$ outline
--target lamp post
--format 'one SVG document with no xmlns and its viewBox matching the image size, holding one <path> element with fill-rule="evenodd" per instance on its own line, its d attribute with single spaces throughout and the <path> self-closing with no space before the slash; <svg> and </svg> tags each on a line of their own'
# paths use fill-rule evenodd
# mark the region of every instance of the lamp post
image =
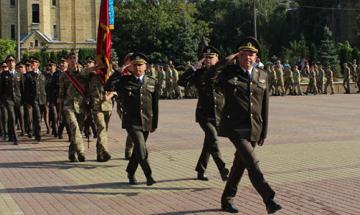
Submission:
<svg viewBox="0 0 360 215">
<path fill-rule="evenodd" d="M 21 53 L 20 44 L 20 1 L 22 0 L 17 0 L 17 59 L 19 63 L 21 59 L 21 55 L 20 51 Z"/>
<path fill-rule="evenodd" d="M 253 14 L 254 30 L 254 36 L 257 40 L 257 21 L 256 6 L 256 0 L 253 0 Z"/>
</svg>

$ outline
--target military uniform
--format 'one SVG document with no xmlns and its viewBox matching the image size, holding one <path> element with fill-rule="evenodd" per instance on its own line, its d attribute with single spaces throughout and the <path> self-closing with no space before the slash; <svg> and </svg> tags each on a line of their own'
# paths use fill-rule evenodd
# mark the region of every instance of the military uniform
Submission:
<svg viewBox="0 0 360 215">
<path fill-rule="evenodd" d="M 91 112 L 95 121 L 97 130 L 97 141 L 96 145 L 97 157 L 97 161 L 104 162 L 108 161 L 111 157 L 108 151 L 108 137 L 107 133 L 108 129 L 108 124 L 111 116 L 112 108 L 112 100 L 104 100 L 104 97 L 107 92 L 105 92 L 104 87 L 97 74 L 91 74 L 89 78 L 89 92 L 91 108 Z M 95 62 L 95 60 L 91 58 L 87 58 L 88 62 Z"/>
<path fill-rule="evenodd" d="M 345 63 L 343 67 L 343 73 L 344 77 L 343 82 L 343 86 L 345 90 L 346 95 L 347 94 L 350 94 L 351 90 L 350 86 L 351 74 L 350 68 L 348 67 L 346 63 Z"/>
<path fill-rule="evenodd" d="M 277 78 L 276 73 L 274 69 L 272 64 L 268 63 L 265 67 L 268 74 L 269 80 L 269 92 L 271 95 L 275 95 L 276 93 L 276 82 Z"/>
<path fill-rule="evenodd" d="M 302 95 L 302 91 L 300 85 L 301 81 L 301 77 L 300 70 L 297 69 L 297 66 L 294 66 L 292 71 L 293 75 L 294 83 L 294 93 L 297 95 Z"/>
<path fill-rule="evenodd" d="M 16 72 L 14 67 L 14 71 L 6 71 L 1 73 L 0 80 L 0 90 L 1 102 L 5 105 L 8 115 L 8 131 L 9 141 L 13 141 L 16 146 L 18 142 L 16 131 L 16 124 L 15 109 L 21 105 L 22 99 L 23 85 L 22 74 Z M 6 58 L 6 62 L 15 61 L 15 59 L 13 56 L 9 56 Z"/>
<path fill-rule="evenodd" d="M 289 66 L 288 63 L 286 67 L 284 67 L 284 82 L 285 94 L 287 94 L 288 90 L 290 95 L 294 95 L 295 94 L 294 91 L 294 81 L 293 74 L 290 68 L 290 64 Z"/>
<path fill-rule="evenodd" d="M 61 71 L 57 70 L 53 73 L 48 74 L 48 78 L 46 86 L 47 100 L 49 108 L 49 116 L 51 123 L 52 135 L 55 137 L 59 136 L 58 135 L 58 115 L 59 113 L 57 100 L 59 96 L 59 78 L 61 74 Z M 51 63 L 56 65 L 54 62 Z"/>
<path fill-rule="evenodd" d="M 195 85 L 199 94 L 196 112 L 196 122 L 199 123 L 205 134 L 202 151 L 197 163 L 195 170 L 198 172 L 198 179 L 203 180 L 207 180 L 207 176 L 204 174 L 206 170 L 210 155 L 212 156 L 223 180 L 226 180 L 229 170 L 225 167 L 225 163 L 222 159 L 218 144 L 219 143 L 217 131 L 219 124 L 222 110 L 224 103 L 224 98 L 219 89 L 214 86 L 218 72 L 215 65 L 208 68 L 204 68 L 194 71 L 190 69 L 183 74 L 178 82 L 179 86 L 185 86 L 189 83 Z M 205 57 L 212 57 L 219 56 L 219 51 L 211 46 L 206 46 L 203 51 Z"/>
<path fill-rule="evenodd" d="M 275 192 L 265 180 L 263 175 L 258 165 L 259 161 L 255 155 L 255 147 L 257 143 L 262 144 L 264 139 L 267 137 L 268 121 L 269 91 L 268 74 L 262 69 L 253 67 L 247 71 L 239 65 L 228 65 L 220 74 L 218 78 L 218 84 L 221 88 L 225 97 L 225 102 L 220 123 L 219 135 L 229 138 L 236 148 L 235 158 L 221 199 L 222 209 L 229 212 L 238 212 L 238 210 L 233 204 L 233 199 L 236 194 L 238 185 L 246 168 L 248 175 L 252 184 L 261 196 L 266 206 L 268 213 L 273 213 L 282 208 L 274 200 Z M 246 53 L 257 53 L 260 47 L 254 38 L 248 37 L 241 41 L 238 49 L 240 52 L 239 57 L 247 57 Z M 247 52 L 242 55 L 242 52 Z"/>
<path fill-rule="evenodd" d="M 285 95 L 284 79 L 283 74 L 283 69 L 281 64 L 277 64 L 279 65 L 275 65 L 275 70 L 277 79 L 276 82 L 276 95 Z"/>
<path fill-rule="evenodd" d="M 156 130 L 158 123 L 158 95 L 159 87 L 156 80 L 143 74 L 141 81 L 141 77 L 137 77 L 133 75 L 121 76 L 119 80 L 114 87 L 114 89 L 108 86 L 104 89 L 107 91 L 116 91 L 122 100 L 123 115 L 122 122 L 122 126 L 130 136 L 134 144 L 134 149 L 126 170 L 127 171 L 130 184 L 137 184 L 134 175 L 139 163 L 147 179 L 147 185 L 151 185 L 155 182 L 152 177 L 152 171 L 148 159 L 148 151 L 145 143 L 150 132 Z M 143 65 L 148 61 L 146 56 L 140 53 L 135 53 L 131 58 L 133 65 Z"/>
<path fill-rule="evenodd" d="M 28 114 L 28 119 L 27 123 L 28 131 L 29 138 L 34 134 L 35 138 L 37 142 L 41 141 L 41 114 L 40 105 L 46 104 L 46 92 L 45 88 L 46 84 L 46 78 L 44 74 L 38 70 L 36 71 L 28 71 L 24 77 L 24 96 L 23 94 L 24 102 L 27 106 Z M 39 59 L 34 58 L 30 61 L 35 61 L 39 62 Z"/>
<path fill-rule="evenodd" d="M 87 110 L 87 104 L 86 99 L 76 88 L 66 75 L 64 70 L 60 77 L 59 84 L 59 101 L 62 105 L 65 117 L 68 124 L 70 128 L 70 142 L 68 155 L 70 161 L 75 162 L 76 160 L 76 153 L 80 162 L 85 161 L 85 157 L 84 153 L 85 149 L 81 132 L 83 129 L 83 125 L 85 114 Z M 87 85 L 88 81 L 88 73 L 84 71 L 78 66 L 77 68 L 68 70 L 67 74 L 78 82 L 83 87 Z"/>
<path fill-rule="evenodd" d="M 316 95 L 318 92 L 318 90 L 316 80 L 316 72 L 314 68 L 313 67 L 308 71 L 309 73 L 309 82 L 307 87 L 306 94 L 312 93 Z"/>
<path fill-rule="evenodd" d="M 325 72 L 326 77 L 326 81 L 324 89 L 324 94 L 327 94 L 327 90 L 330 85 L 331 93 L 329 94 L 334 94 L 333 79 L 333 72 L 330 67 L 331 66 L 327 66 Z"/>
<path fill-rule="evenodd" d="M 323 93 L 324 91 L 324 76 L 325 76 L 324 72 L 325 74 L 324 70 L 321 65 L 317 68 L 317 85 L 318 91 L 319 93 Z"/>
</svg>

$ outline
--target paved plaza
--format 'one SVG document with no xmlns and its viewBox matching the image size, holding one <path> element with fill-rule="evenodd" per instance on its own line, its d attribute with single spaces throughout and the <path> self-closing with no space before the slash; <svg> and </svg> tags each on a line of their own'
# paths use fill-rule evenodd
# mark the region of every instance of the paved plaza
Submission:
<svg viewBox="0 0 360 215">
<path fill-rule="evenodd" d="M 141 184 L 132 186 L 128 185 L 125 169 L 128 162 L 124 158 L 124 150 L 126 134 L 121 128 L 121 123 L 115 111 L 110 123 L 109 144 L 113 159 L 105 164 L 96 162 L 95 139 L 91 139 L 90 146 L 86 151 L 87 161 L 83 163 L 71 163 L 67 161 L 67 151 L 68 143 L 44 134 L 44 141 L 40 144 L 35 144 L 25 136 L 19 140 L 20 145 L 15 146 L 8 142 L 0 142 L 0 215 L 15 214 L 78 214 L 145 214 L 149 215 L 202 214 L 223 214 L 220 210 L 220 199 L 224 185 L 213 161 L 210 160 L 207 173 L 210 180 L 206 182 L 195 180 L 196 174 L 194 168 L 202 146 L 203 134 L 198 124 L 194 122 L 196 100 L 160 100 L 160 117 L 158 130 L 150 136 L 147 144 L 150 152 L 150 163 L 153 169 L 153 176 L 158 183 L 152 186 L 146 186 L 141 168 L 138 169 L 136 177 Z M 276 199 L 284 208 L 276 214 L 360 214 L 360 95 L 347 95 L 287 97 L 270 97 L 270 128 L 265 146 L 257 148 L 257 154 L 260 160 L 260 165 L 267 179 L 277 192 Z M 264 205 L 245 175 L 241 181 L 235 203 L 240 209 L 240 214 L 267 214 Z M 227 139 L 221 138 L 220 148 L 228 167 L 231 167 L 234 152 L 234 148 Z"/>
</svg>

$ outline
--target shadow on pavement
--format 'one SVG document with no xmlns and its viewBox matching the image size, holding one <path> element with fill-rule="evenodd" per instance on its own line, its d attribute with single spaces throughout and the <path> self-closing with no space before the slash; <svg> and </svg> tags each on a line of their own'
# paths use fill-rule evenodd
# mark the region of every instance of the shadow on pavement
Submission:
<svg viewBox="0 0 360 215">
<path fill-rule="evenodd" d="M 210 209 L 194 210 L 184 211 L 168 212 L 162 213 L 150 214 L 153 215 L 178 215 L 195 214 L 206 214 L 212 212 L 221 212 L 223 211 L 219 208 L 212 208 L 214 209 Z"/>
</svg>

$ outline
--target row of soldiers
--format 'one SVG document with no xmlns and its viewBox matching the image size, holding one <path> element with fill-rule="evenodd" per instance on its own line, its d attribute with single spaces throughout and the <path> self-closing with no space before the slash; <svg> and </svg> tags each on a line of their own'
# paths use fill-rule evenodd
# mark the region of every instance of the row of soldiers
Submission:
<svg viewBox="0 0 360 215">
<path fill-rule="evenodd" d="M 265 64 L 265 69 L 269 74 L 269 82 L 270 94 L 278 96 L 290 95 L 317 94 L 327 94 L 330 88 L 330 94 L 334 94 L 334 69 L 327 63 L 323 65 L 319 62 L 314 63 L 310 64 L 306 61 L 301 71 L 298 65 L 290 65 L 287 61 L 282 65 L 280 60 L 277 60 L 275 64 L 269 63 Z M 360 68 L 357 64 L 355 59 L 350 67 L 349 67 L 347 63 L 344 63 L 342 68 L 344 77 L 343 82 L 345 93 L 350 94 L 350 84 L 351 80 L 357 84 L 358 89 L 360 89 Z M 303 77 L 308 77 L 309 81 L 305 92 L 302 92 L 300 85 L 301 81 Z"/>
<path fill-rule="evenodd" d="M 107 130 L 112 108 L 112 93 L 106 93 L 103 89 L 104 80 L 101 75 L 97 74 L 95 61 L 92 57 L 87 58 L 85 65 L 78 64 L 76 53 L 72 52 L 69 55 L 61 58 L 58 63 L 51 61 L 47 62 L 45 71 L 40 70 L 40 60 L 35 57 L 31 57 L 29 61 L 16 63 L 14 56 L 8 56 L 2 66 L 0 77 L 0 97 L 1 119 L 0 133 L 4 139 L 13 142 L 16 146 L 18 143 L 17 124 L 20 131 L 20 136 L 27 134 L 29 138 L 35 137 L 36 143 L 41 142 L 41 120 L 44 119 L 48 135 L 50 132 L 55 137 L 63 138 L 63 131 L 65 127 L 69 136 L 69 160 L 73 162 L 76 161 L 85 161 L 83 138 L 85 123 L 90 121 L 92 126 L 94 137 L 96 137 L 97 161 L 102 162 L 108 161 L 111 157 L 107 149 Z"/>
</svg>

